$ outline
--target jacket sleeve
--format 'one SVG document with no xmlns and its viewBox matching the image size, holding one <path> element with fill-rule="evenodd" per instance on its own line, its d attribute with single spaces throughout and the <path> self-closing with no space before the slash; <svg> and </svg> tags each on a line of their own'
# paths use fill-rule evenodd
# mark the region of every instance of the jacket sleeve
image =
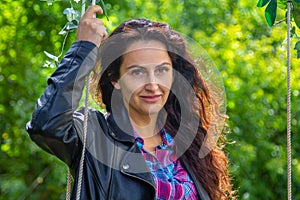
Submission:
<svg viewBox="0 0 300 200">
<path fill-rule="evenodd" d="M 42 95 L 38 100 L 31 120 L 26 125 L 26 129 L 32 140 L 44 150 L 56 156 L 71 167 L 77 161 L 80 156 L 76 156 L 81 152 L 82 145 L 80 141 L 79 134 L 82 134 L 82 117 L 75 117 L 80 115 L 75 111 L 78 107 L 85 81 L 85 78 L 95 65 L 97 57 L 98 48 L 92 43 L 84 41 L 79 41 L 74 43 L 61 62 L 57 69 L 48 80 L 48 86 Z"/>
</svg>

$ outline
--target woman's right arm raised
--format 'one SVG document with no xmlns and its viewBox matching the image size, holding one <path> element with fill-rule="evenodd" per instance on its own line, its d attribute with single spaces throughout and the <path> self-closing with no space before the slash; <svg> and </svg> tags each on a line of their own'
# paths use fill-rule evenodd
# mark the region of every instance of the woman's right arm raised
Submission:
<svg viewBox="0 0 300 200">
<path fill-rule="evenodd" d="M 78 132 L 82 131 L 82 119 L 79 117 L 75 117 L 75 111 L 78 107 L 84 85 L 85 78 L 95 65 L 97 57 L 98 49 L 102 40 L 107 34 L 104 26 L 102 20 L 92 17 L 97 13 L 102 13 L 102 9 L 98 6 L 92 6 L 87 11 L 80 21 L 77 36 L 77 40 L 68 51 L 57 69 L 48 80 L 48 86 L 42 95 L 38 100 L 31 121 L 26 124 L 26 129 L 29 133 L 32 140 L 36 142 L 39 146 L 48 152 L 55 155 L 72 167 L 74 159 L 81 150 L 80 148 L 81 144 L 78 136 Z"/>
</svg>

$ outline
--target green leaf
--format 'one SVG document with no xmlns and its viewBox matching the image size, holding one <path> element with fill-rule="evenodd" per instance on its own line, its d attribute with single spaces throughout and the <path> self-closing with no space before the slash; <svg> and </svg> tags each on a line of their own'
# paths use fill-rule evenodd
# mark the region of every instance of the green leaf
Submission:
<svg viewBox="0 0 300 200">
<path fill-rule="evenodd" d="M 67 23 L 60 31 L 58 34 L 61 35 L 66 35 L 67 33 L 66 29 Z"/>
<path fill-rule="evenodd" d="M 54 55 L 51 55 L 53 54 L 46 52 L 48 51 L 44 51 L 45 55 L 49 58 L 57 62 L 58 62 L 58 57 Z"/>
<path fill-rule="evenodd" d="M 65 35 L 69 32 L 73 30 L 78 28 L 78 24 L 77 20 L 72 20 L 74 21 L 68 22 L 66 24 L 61 30 L 58 34 L 61 35 Z"/>
<path fill-rule="evenodd" d="M 259 0 L 257 4 L 257 7 L 263 7 L 271 0 Z"/>
<path fill-rule="evenodd" d="M 73 30 L 79 27 L 75 24 L 71 22 L 68 22 L 65 27 L 66 27 L 67 32 L 68 31 Z"/>
<path fill-rule="evenodd" d="M 108 21 L 109 21 L 108 15 L 107 11 L 106 6 L 103 0 L 101 0 L 101 4 L 102 4 L 103 11 Z"/>
<path fill-rule="evenodd" d="M 300 5 L 299 3 L 295 3 L 292 5 L 294 5 L 292 13 L 295 23 L 298 28 L 300 28 Z"/>
<path fill-rule="evenodd" d="M 70 8 L 66 8 L 63 12 L 63 14 L 65 14 L 69 22 L 73 21 L 74 20 L 79 20 L 80 18 L 80 12 L 76 10 L 75 11 L 72 7 Z"/>
<path fill-rule="evenodd" d="M 48 67 L 53 68 L 55 67 L 55 64 L 53 62 L 46 60 L 44 64 L 43 63 L 43 67 L 50 68 Z"/>
<path fill-rule="evenodd" d="M 279 8 L 283 10 L 287 9 L 287 1 L 285 0 L 279 0 L 277 1 L 278 5 L 277 4 L 278 8 Z"/>
<path fill-rule="evenodd" d="M 277 1 L 275 0 L 271 0 L 267 7 L 265 11 L 265 17 L 267 22 L 270 27 L 272 27 L 275 21 L 276 17 L 277 5 Z"/>
<path fill-rule="evenodd" d="M 294 49 L 297 50 L 297 59 L 299 59 L 300 57 L 300 40 L 296 42 Z"/>
<path fill-rule="evenodd" d="M 62 35 L 66 35 L 67 34 L 67 30 L 66 32 L 65 27 L 57 34 Z"/>
<path fill-rule="evenodd" d="M 292 37 L 296 34 L 295 30 L 295 26 L 293 26 L 290 31 L 290 37 Z"/>
<path fill-rule="evenodd" d="M 294 49 L 298 51 L 300 51 L 300 40 L 296 42 Z"/>
<path fill-rule="evenodd" d="M 300 3 L 300 0 L 294 0 L 294 2 L 299 3 Z"/>
<path fill-rule="evenodd" d="M 300 57 L 300 50 L 298 50 L 297 53 L 297 59 L 299 59 Z"/>
</svg>

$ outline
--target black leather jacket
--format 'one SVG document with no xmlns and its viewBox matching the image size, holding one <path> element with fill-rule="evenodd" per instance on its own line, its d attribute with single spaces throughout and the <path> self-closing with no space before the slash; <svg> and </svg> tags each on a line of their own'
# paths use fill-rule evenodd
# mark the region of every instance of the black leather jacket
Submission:
<svg viewBox="0 0 300 200">
<path fill-rule="evenodd" d="M 156 193 L 155 184 L 151 174 L 137 145 L 133 136 L 126 109 L 121 105 L 116 109 L 118 114 L 110 115 L 106 118 L 103 114 L 98 111 L 93 109 L 89 109 L 88 114 L 88 118 L 85 161 L 82 180 L 81 199 L 126 199 L 131 200 L 135 199 L 152 200 L 156 198 Z M 26 129 L 30 133 L 31 139 L 46 151 L 56 156 L 67 164 L 72 170 L 75 180 L 71 199 L 75 199 L 76 190 L 78 178 L 79 165 L 82 149 L 83 121 L 84 115 L 83 109 L 77 110 L 82 93 L 85 77 L 92 70 L 96 60 L 98 50 L 95 45 L 89 42 L 80 41 L 73 44 L 71 48 L 65 56 L 58 68 L 48 80 L 48 86 L 41 97 L 38 101 L 31 121 L 27 123 Z M 195 184 L 200 199 L 205 200 L 209 199 L 208 195 L 201 186 L 193 173 L 186 164 L 182 162 L 182 164 L 189 173 Z"/>
</svg>

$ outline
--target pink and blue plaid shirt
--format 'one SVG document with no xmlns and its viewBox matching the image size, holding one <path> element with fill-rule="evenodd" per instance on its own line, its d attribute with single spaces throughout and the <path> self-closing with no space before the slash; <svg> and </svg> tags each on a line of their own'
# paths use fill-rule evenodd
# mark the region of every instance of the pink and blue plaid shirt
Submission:
<svg viewBox="0 0 300 200">
<path fill-rule="evenodd" d="M 179 160 L 173 151 L 172 146 L 174 145 L 174 141 L 172 137 L 164 130 L 160 132 L 162 140 L 162 144 L 156 147 L 156 154 L 155 156 L 147 151 L 143 148 L 144 140 L 135 133 L 135 137 L 138 146 L 141 150 L 147 164 L 155 181 L 157 194 L 157 200 L 165 200 L 169 199 L 184 200 L 194 200 L 198 199 L 196 190 L 193 182 L 187 172 L 182 166 Z"/>
</svg>

